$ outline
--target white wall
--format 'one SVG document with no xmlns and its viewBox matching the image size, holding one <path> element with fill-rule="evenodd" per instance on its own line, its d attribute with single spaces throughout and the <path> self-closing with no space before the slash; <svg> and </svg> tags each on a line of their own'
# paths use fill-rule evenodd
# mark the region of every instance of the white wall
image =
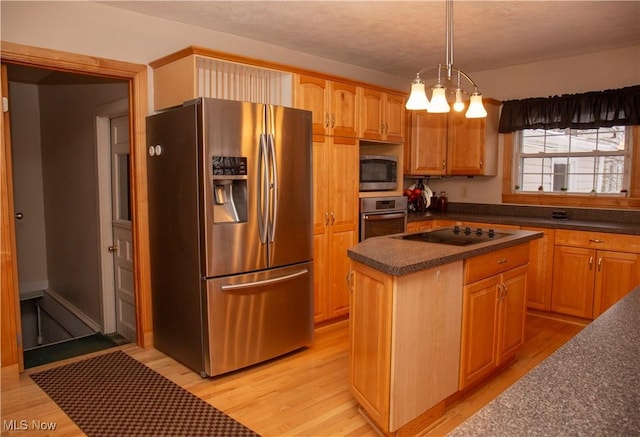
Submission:
<svg viewBox="0 0 640 437">
<path fill-rule="evenodd" d="M 15 221 L 16 229 L 16 241 L 18 257 L 18 274 L 20 295 L 33 291 L 45 290 L 48 286 L 46 256 L 46 246 L 40 132 L 39 94 L 37 85 L 10 82 L 9 90 L 11 117 L 13 188 L 15 211 L 23 214 L 23 219 Z"/>
</svg>

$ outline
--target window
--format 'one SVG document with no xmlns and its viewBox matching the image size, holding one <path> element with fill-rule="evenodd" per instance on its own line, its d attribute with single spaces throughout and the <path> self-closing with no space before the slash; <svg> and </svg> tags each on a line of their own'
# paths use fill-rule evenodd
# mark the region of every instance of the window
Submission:
<svg viewBox="0 0 640 437">
<path fill-rule="evenodd" d="M 629 188 L 631 163 L 631 128 L 623 126 L 616 126 L 591 129 L 525 129 L 514 133 L 515 147 L 513 173 L 514 188 L 516 192 L 556 192 L 608 194 L 617 194 Z"/>
</svg>

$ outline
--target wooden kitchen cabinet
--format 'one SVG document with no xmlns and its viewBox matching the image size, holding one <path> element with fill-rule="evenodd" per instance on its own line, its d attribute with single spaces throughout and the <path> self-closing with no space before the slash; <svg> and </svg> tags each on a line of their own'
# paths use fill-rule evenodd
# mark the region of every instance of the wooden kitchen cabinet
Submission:
<svg viewBox="0 0 640 437">
<path fill-rule="evenodd" d="M 594 319 L 612 305 L 640 284 L 640 236 L 613 234 L 595 232 L 556 230 L 555 235 L 554 265 L 551 298 L 551 311 L 583 318 Z"/>
<path fill-rule="evenodd" d="M 308 110 L 312 112 L 313 135 L 326 135 L 355 138 L 358 134 L 358 124 L 359 108 L 357 86 L 329 80 L 313 76 L 295 75 L 295 108 Z"/>
<path fill-rule="evenodd" d="M 425 111 L 411 111 L 411 135 L 410 174 L 423 175 L 446 175 L 447 143 L 447 132 L 448 118 L 447 114 L 439 114 L 429 113 Z"/>
<path fill-rule="evenodd" d="M 428 230 L 432 229 L 432 221 L 426 220 L 428 221 L 424 221 L 412 222 L 407 223 L 406 232 L 416 232 Z"/>
<path fill-rule="evenodd" d="M 346 279 L 350 264 L 347 254 L 347 249 L 358 242 L 358 182 L 357 178 L 358 152 L 356 139 L 324 136 L 314 136 L 313 144 L 314 250 L 314 321 L 319 322 L 349 314 L 349 295 Z"/>
<path fill-rule="evenodd" d="M 391 276 L 353 261 L 350 327 L 350 390 L 374 423 L 385 433 L 393 433 L 401 428 L 435 418 L 427 412 L 458 390 L 458 366 L 460 355 L 460 317 L 462 309 L 462 260 L 404 276 Z M 421 417 L 426 413 L 427 419 Z"/>
<path fill-rule="evenodd" d="M 405 95 L 388 93 L 368 88 L 361 88 L 360 97 L 360 138 L 364 139 L 377 140 L 402 143 L 404 138 L 405 122 Z"/>
<path fill-rule="evenodd" d="M 411 140 L 411 163 L 410 174 L 417 175 L 496 175 L 498 160 L 498 126 L 500 102 L 489 99 L 482 100 L 488 113 L 487 118 L 477 119 L 467 119 L 463 113 L 452 112 L 444 114 L 435 114 L 422 111 L 412 113 Z"/>
<path fill-rule="evenodd" d="M 510 360 L 524 343 L 524 331 L 526 312 L 526 296 L 529 249 L 529 243 L 501 250 L 466 260 L 464 270 L 464 291 L 462 321 L 462 333 L 459 388 L 464 389 L 482 380 L 500 365 Z"/>
<path fill-rule="evenodd" d="M 527 307 L 548 312 L 551 310 L 551 298 L 555 237 L 555 233 L 554 229 L 545 228 L 521 227 L 522 230 L 536 231 L 543 233 L 543 238 L 530 241 L 530 253 L 529 262 L 530 268 L 528 277 L 527 294 Z"/>
</svg>

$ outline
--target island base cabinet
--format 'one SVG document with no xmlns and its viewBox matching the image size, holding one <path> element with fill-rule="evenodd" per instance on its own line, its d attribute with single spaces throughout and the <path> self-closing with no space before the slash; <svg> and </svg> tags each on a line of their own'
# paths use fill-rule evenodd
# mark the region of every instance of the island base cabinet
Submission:
<svg viewBox="0 0 640 437">
<path fill-rule="evenodd" d="M 399 277 L 390 276 L 356 262 L 353 263 L 350 328 L 351 339 L 350 362 L 350 380 L 351 392 L 369 416 L 383 432 L 393 433 L 415 420 L 458 390 L 462 301 L 462 260 L 453 263 Z"/>
<path fill-rule="evenodd" d="M 463 290 L 462 337 L 461 343 L 460 390 L 470 387 L 491 374 L 496 368 L 512 359 L 523 344 L 526 315 L 526 303 L 527 281 L 529 266 L 527 257 L 529 249 L 528 244 L 481 256 L 467 261 L 465 277 L 470 278 L 479 274 L 479 266 L 484 266 L 486 271 L 490 261 L 495 260 L 496 266 L 505 266 L 503 272 L 466 284 Z"/>
</svg>

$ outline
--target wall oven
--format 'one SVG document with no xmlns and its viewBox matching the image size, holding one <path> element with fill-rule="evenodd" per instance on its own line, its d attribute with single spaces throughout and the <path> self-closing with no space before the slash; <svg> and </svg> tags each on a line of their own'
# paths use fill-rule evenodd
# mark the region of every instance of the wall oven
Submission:
<svg viewBox="0 0 640 437">
<path fill-rule="evenodd" d="M 407 219 L 407 198 L 404 196 L 396 196 L 392 197 L 382 197 L 360 198 L 360 241 L 373 237 L 405 232 Z"/>
</svg>

